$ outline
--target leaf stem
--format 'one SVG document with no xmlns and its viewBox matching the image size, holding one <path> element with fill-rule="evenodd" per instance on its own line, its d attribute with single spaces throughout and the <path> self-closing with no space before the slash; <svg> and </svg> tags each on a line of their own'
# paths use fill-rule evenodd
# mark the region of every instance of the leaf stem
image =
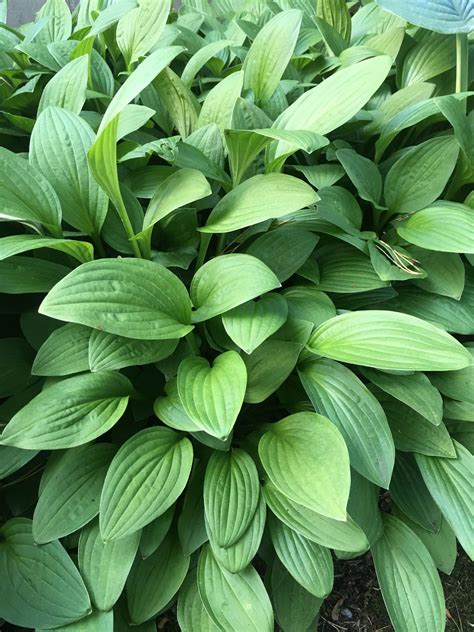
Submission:
<svg viewBox="0 0 474 632">
<path fill-rule="evenodd" d="M 468 38 L 466 33 L 458 33 L 456 36 L 456 93 L 466 92 L 468 88 L 468 64 L 469 60 L 468 55 Z M 466 101 L 464 101 L 464 105 L 466 108 Z"/>
<path fill-rule="evenodd" d="M 133 238 L 135 233 L 123 201 L 120 198 L 116 207 L 118 213 L 126 234 L 129 241 L 133 250 L 135 257 L 139 258 L 143 258 L 138 242 Z"/>
<path fill-rule="evenodd" d="M 203 265 L 212 236 L 212 234 L 205 233 L 201 233 L 201 237 L 198 255 L 196 263 L 196 271 Z"/>
</svg>

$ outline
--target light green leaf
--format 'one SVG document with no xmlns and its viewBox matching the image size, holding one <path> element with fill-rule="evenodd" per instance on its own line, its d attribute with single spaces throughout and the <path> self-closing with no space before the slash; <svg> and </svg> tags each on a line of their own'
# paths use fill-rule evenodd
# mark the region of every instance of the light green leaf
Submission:
<svg viewBox="0 0 474 632">
<path fill-rule="evenodd" d="M 336 425 L 344 438 L 348 449 L 352 466 L 364 476 L 381 487 L 388 488 L 392 472 L 395 455 L 394 444 L 383 408 L 361 381 L 347 368 L 340 364 L 330 360 L 320 359 L 304 363 L 298 373 L 304 388 L 316 411 L 324 415 Z"/>
<path fill-rule="evenodd" d="M 397 232 L 404 240 L 426 249 L 441 252 L 468 253 L 474 254 L 474 211 L 465 205 L 439 202 L 438 204 L 418 211 L 412 215 L 404 222 L 397 224 Z M 445 157 L 442 164 L 445 165 Z"/>
<path fill-rule="evenodd" d="M 247 381 L 247 374 L 245 365 L 241 357 L 234 351 L 229 351 L 218 356 L 211 366 L 205 358 L 193 356 L 184 359 L 179 365 L 177 383 L 179 397 L 186 413 L 196 425 L 200 429 L 222 440 L 226 439 L 231 432 L 241 408 L 243 402 Z"/>
<path fill-rule="evenodd" d="M 443 73 L 454 67 L 456 63 L 455 43 L 454 38 L 436 33 L 426 33 L 424 37 L 410 49 L 404 58 L 401 79 L 402 86 L 420 83 L 426 81 Z"/>
<path fill-rule="evenodd" d="M 399 213 L 413 213 L 429 205 L 441 195 L 455 167 L 459 151 L 459 146 L 454 136 L 443 136 L 428 140 L 412 148 L 402 155 L 390 169 L 386 177 L 384 188 L 385 202 L 391 211 Z M 429 172 L 429 179 L 424 177 Z"/>
<path fill-rule="evenodd" d="M 36 543 L 42 544 L 61 538 L 78 530 L 99 514 L 99 505 L 100 495 L 108 467 L 116 450 L 111 444 L 98 444 L 67 450 L 56 460 L 49 462 L 43 476 L 44 484 L 41 488 L 39 498 L 33 516 L 33 535 Z"/>
<path fill-rule="evenodd" d="M 31 138 L 29 159 L 31 164 L 46 177 L 56 191 L 62 206 L 64 218 L 68 224 L 89 235 L 97 237 L 105 220 L 108 207 L 108 198 L 93 178 L 88 163 L 87 154 L 95 139 L 94 134 L 86 122 L 73 112 L 57 107 L 47 107 L 39 117 L 35 125 Z"/>
<path fill-rule="evenodd" d="M 269 20 L 256 36 L 246 56 L 243 67 L 245 75 L 244 82 L 244 87 L 253 91 L 256 101 L 264 101 L 270 99 L 277 88 L 285 70 L 293 54 L 301 26 L 302 12 L 295 9 L 281 11 Z"/>
<path fill-rule="evenodd" d="M 99 610 L 107 611 L 112 608 L 120 596 L 122 592 L 138 548 L 140 537 L 140 531 L 113 541 L 104 543 L 101 536 L 98 519 L 82 529 L 78 547 L 78 560 L 79 568 L 93 603 Z"/>
<path fill-rule="evenodd" d="M 189 440 L 170 429 L 162 427 L 152 427 L 137 433 L 124 443 L 113 460 L 106 477 L 100 503 L 100 524 L 102 536 L 105 541 L 114 540 L 133 533 L 163 514 L 176 500 L 182 492 L 190 475 L 193 457 L 192 445 Z"/>
<path fill-rule="evenodd" d="M 135 62 L 146 55 L 154 46 L 157 42 L 166 24 L 170 8 L 168 2 L 157 2 L 154 0 L 139 0 L 138 6 L 119 20 L 117 25 L 116 34 L 117 45 L 125 59 L 128 68 Z"/>
<path fill-rule="evenodd" d="M 281 282 L 288 280 L 291 276 L 301 268 L 313 251 L 318 241 L 318 235 L 294 226 L 283 226 L 279 228 L 263 233 L 247 248 L 247 253 L 258 258 L 272 270 Z"/>
<path fill-rule="evenodd" d="M 240 96 L 243 87 L 244 75 L 243 71 L 238 71 L 231 74 L 217 84 L 207 95 L 201 109 L 197 123 L 198 128 L 211 124 L 216 124 L 223 134 L 224 129 L 231 127 L 232 117 L 237 100 Z"/>
<path fill-rule="evenodd" d="M 274 627 L 272 606 L 262 581 L 257 572 L 251 565 L 239 573 L 234 574 L 221 567 L 213 555 L 209 546 L 205 546 L 201 552 L 198 564 L 198 589 L 205 608 L 216 626 L 223 632 L 230 630 L 246 630 L 250 632 L 273 632 Z"/>
<path fill-rule="evenodd" d="M 221 547 L 228 547 L 236 543 L 243 535 L 249 526 L 257 508 L 259 493 L 259 479 L 256 466 L 252 458 L 242 449 L 235 448 L 228 452 L 214 452 L 207 465 L 204 483 L 204 505 L 209 537 Z"/>
<path fill-rule="evenodd" d="M 67 63 L 47 84 L 42 94 L 38 108 L 38 116 L 50 106 L 54 106 L 68 110 L 77 115 L 80 113 L 86 100 L 86 94 L 89 71 L 89 55 L 83 55 Z"/>
<path fill-rule="evenodd" d="M 44 27 L 40 31 L 35 39 L 35 43 L 46 44 L 67 40 L 70 37 L 72 29 L 72 16 L 69 8 L 64 0 L 47 0 L 35 16 L 38 23 L 42 18 L 46 18 L 46 22 Z"/>
<path fill-rule="evenodd" d="M 203 232 L 212 233 L 225 233 L 248 227 L 269 219 L 274 219 L 316 203 L 319 198 L 313 189 L 306 183 L 292 176 L 281 174 L 273 173 L 264 175 L 256 175 L 239 185 L 220 200 L 211 213 L 205 226 L 199 229 Z"/>
<path fill-rule="evenodd" d="M 195 274 L 191 283 L 191 298 L 196 310 L 193 314 L 193 322 L 200 322 L 212 318 L 276 288 L 281 286 L 279 280 L 268 267 L 253 256 L 241 254 L 231 254 L 216 257 L 205 264 Z"/>
<path fill-rule="evenodd" d="M 345 520 L 350 483 L 349 456 L 343 438 L 337 429 L 326 417 L 313 413 L 299 413 L 289 416 L 272 425 L 270 430 L 263 435 L 259 443 L 259 454 L 265 471 L 278 490 L 295 502 L 324 515 L 337 520 Z"/>
<path fill-rule="evenodd" d="M 190 88 L 196 76 L 202 68 L 220 52 L 224 49 L 233 44 L 232 40 L 223 39 L 208 43 L 196 51 L 187 63 L 181 75 L 181 81 Z"/>
<path fill-rule="evenodd" d="M 218 632 L 219 628 L 215 625 L 206 610 L 199 594 L 197 582 L 197 570 L 195 569 L 189 572 L 179 592 L 177 611 L 177 616 L 179 625 L 182 632 Z"/>
<path fill-rule="evenodd" d="M 428 250 L 413 246 L 408 249 L 411 256 L 416 259 L 427 274 L 426 278 L 414 280 L 414 284 L 426 291 L 430 292 L 458 300 L 461 298 L 465 285 L 465 269 L 461 256 L 454 253 L 436 252 L 438 251 Z"/>
<path fill-rule="evenodd" d="M 205 177 L 197 169 L 179 169 L 159 184 L 150 202 L 145 215 L 143 225 L 144 230 L 149 228 L 178 208 L 190 205 L 194 202 L 210 195 L 211 189 Z"/>
<path fill-rule="evenodd" d="M 445 608 L 443 590 L 434 562 L 424 544 L 403 522 L 392 516 L 384 514 L 384 532 L 382 536 L 372 548 L 372 552 L 378 579 L 384 601 L 394 627 L 397 632 L 420 632 L 425 631 L 442 632 L 445 628 Z"/>
<path fill-rule="evenodd" d="M 33 223 L 40 223 L 56 237 L 61 236 L 61 208 L 59 200 L 52 186 L 41 173 L 20 156 L 2 147 L 0 151 L 0 168 L 2 175 L 0 186 L 0 195 L 1 215 L 5 218 Z"/>
<path fill-rule="evenodd" d="M 392 62 L 391 58 L 387 56 L 379 56 L 352 65 L 337 72 L 301 96 L 277 118 L 273 127 L 289 130 L 302 129 L 319 133 L 324 135 L 336 129 L 351 119 L 367 102 L 382 84 L 391 68 Z M 278 147 L 274 150 L 277 155 L 285 153 L 285 147 L 283 143 L 279 143 Z"/>
<path fill-rule="evenodd" d="M 128 379 L 117 373 L 101 373 L 80 375 L 56 382 L 44 390 L 16 413 L 5 428 L 1 437 L 1 443 L 27 449 L 58 449 L 74 447 L 87 443 L 107 432 L 121 417 L 127 406 L 132 387 Z"/>
<path fill-rule="evenodd" d="M 347 4 L 345 0 L 320 0 L 317 5 L 317 9 L 316 13 L 318 17 L 322 18 L 325 22 L 332 26 L 337 33 L 347 42 L 349 42 L 351 37 L 351 16 Z"/>
<path fill-rule="evenodd" d="M 165 68 L 156 78 L 151 86 L 144 92 L 142 97 L 145 102 L 151 105 L 170 118 L 170 132 L 173 126 L 184 139 L 195 131 L 198 123 L 199 104 L 196 98 L 188 86 L 184 84 L 177 74 L 169 68 Z"/>
<path fill-rule="evenodd" d="M 48 628 L 61 626 L 83 618 L 91 612 L 90 602 L 86 588 L 75 565 L 65 550 L 58 541 L 40 546 L 35 544 L 32 534 L 32 522 L 25 518 L 15 518 L 5 523 L 0 530 L 1 539 L 0 546 L 0 573 L 2 577 L 2 590 L 0 594 L 0 616 L 9 622 L 21 627 L 32 628 Z"/>
<path fill-rule="evenodd" d="M 327 320 L 336 316 L 336 308 L 328 295 L 312 286 L 309 285 L 305 286 L 293 286 L 284 290 L 283 294 L 288 304 L 290 318 L 298 319 L 307 321 L 316 327 Z"/>
<path fill-rule="evenodd" d="M 179 340 L 135 340 L 97 330 L 90 330 L 90 337 L 88 347 L 88 361 L 91 371 L 117 370 L 125 367 L 149 364 L 162 360 L 170 356 L 176 348 Z"/>
<path fill-rule="evenodd" d="M 448 459 L 427 456 L 419 454 L 415 455 L 416 460 L 429 491 L 440 508 L 462 546 L 472 560 L 474 556 L 474 538 L 472 526 L 474 518 L 472 500 L 473 490 L 474 456 L 463 446 L 455 441 L 456 458 Z"/>
<path fill-rule="evenodd" d="M 438 425 L 442 420 L 442 399 L 437 389 L 433 386 L 428 378 L 422 373 L 416 373 L 408 375 L 393 375 L 365 368 L 362 372 L 364 376 L 379 388 L 408 406 L 413 409 L 433 424 Z"/>
<path fill-rule="evenodd" d="M 53 331 L 39 349 L 34 361 L 31 371 L 33 375 L 52 376 L 64 376 L 87 371 L 89 370 L 89 341 L 92 330 L 90 328 L 74 324 L 68 324 Z"/>
<path fill-rule="evenodd" d="M 275 293 L 265 294 L 259 301 L 249 301 L 225 313 L 222 317 L 224 328 L 232 340 L 243 350 L 248 354 L 252 353 L 258 346 L 274 333 L 285 323 L 288 313 L 288 307 L 284 297 Z"/>
<path fill-rule="evenodd" d="M 367 549 L 369 544 L 366 536 L 360 527 L 348 516 L 345 521 L 331 519 L 292 501 L 278 490 L 271 482 L 267 481 L 262 489 L 267 504 L 271 511 L 286 525 L 306 538 L 325 547 L 348 551 L 362 551 Z"/>
<path fill-rule="evenodd" d="M 320 280 L 317 285 L 318 289 L 329 292 L 344 293 L 364 292 L 387 286 L 388 282 L 382 280 L 376 272 L 369 257 L 350 245 L 339 242 L 320 249 L 316 252 L 316 260 L 320 269 Z"/>
<path fill-rule="evenodd" d="M 442 394 L 453 399 L 474 403 L 474 347 L 471 345 L 465 348 L 471 354 L 472 360 L 470 364 L 462 370 L 442 373 L 433 373 L 429 374 L 429 379 Z"/>
<path fill-rule="evenodd" d="M 469 365 L 471 361 L 470 355 L 460 343 L 448 334 L 433 325 L 418 318 L 401 313 L 379 310 L 368 310 L 342 314 L 327 321 L 318 327 L 308 342 L 308 347 L 312 352 L 325 357 L 345 362 L 382 369 L 414 370 L 415 371 L 433 370 L 443 371 L 461 369 Z"/>
<path fill-rule="evenodd" d="M 91 37 L 99 34 L 105 31 L 119 21 L 122 17 L 130 12 L 137 7 L 137 0 L 117 0 L 112 4 L 105 7 L 102 10 L 93 22 L 92 27 L 88 34 Z"/>
<path fill-rule="evenodd" d="M 170 532 L 154 554 L 145 560 L 137 559 L 127 581 L 127 600 L 132 624 L 142 623 L 153 617 L 160 611 L 164 609 L 178 591 L 186 576 L 190 562 L 190 558 L 184 556 L 179 542 L 175 535 Z"/>
<path fill-rule="evenodd" d="M 276 518 L 272 517 L 269 523 L 272 542 L 278 557 L 296 581 L 311 594 L 317 597 L 324 597 L 332 591 L 334 573 L 332 557 L 329 550 L 297 533 Z"/>
<path fill-rule="evenodd" d="M 63 252 L 82 263 L 92 260 L 94 252 L 93 246 L 88 242 L 65 239 L 50 238 L 32 234 L 26 234 L 24 235 L 14 235 L 0 238 L 0 261 L 21 253 L 27 252 L 38 249 L 46 248 Z"/>
<path fill-rule="evenodd" d="M 102 259 L 84 264 L 75 269 L 53 288 L 40 306 L 40 313 L 61 320 L 82 324 L 114 334 L 141 340 L 161 340 L 181 338 L 192 330 L 190 323 L 191 311 L 190 301 L 185 287 L 176 276 L 158 263 L 143 260 L 119 259 Z M 137 285 L 137 277 L 141 281 Z"/>
<path fill-rule="evenodd" d="M 179 397 L 176 377 L 172 378 L 165 384 L 165 395 L 157 398 L 154 403 L 154 412 L 157 417 L 167 425 L 177 430 L 191 432 L 199 432 L 199 427 L 187 414 Z"/>
<path fill-rule="evenodd" d="M 233 573 L 238 573 L 244 570 L 251 562 L 257 554 L 262 538 L 266 521 L 266 505 L 263 496 L 260 494 L 257 508 L 251 521 L 247 529 L 239 539 L 232 545 L 228 547 L 221 547 L 212 538 L 210 541 L 212 551 L 216 559 L 221 566 Z"/>
</svg>

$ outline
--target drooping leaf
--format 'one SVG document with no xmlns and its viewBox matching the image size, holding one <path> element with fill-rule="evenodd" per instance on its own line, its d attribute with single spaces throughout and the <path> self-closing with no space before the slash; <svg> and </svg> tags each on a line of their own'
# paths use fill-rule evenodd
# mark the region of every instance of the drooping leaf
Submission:
<svg viewBox="0 0 474 632">
<path fill-rule="evenodd" d="M 6 237 L 0 238 L 0 260 L 4 260 L 16 255 L 26 252 L 43 248 L 59 251 L 71 256 L 82 263 L 92 260 L 94 257 L 94 250 L 92 245 L 87 242 L 74 240 L 43 237 L 39 235 L 29 234 L 23 235 L 13 235 Z"/>
<path fill-rule="evenodd" d="M 198 590 L 207 611 L 216 626 L 223 632 L 229 629 L 245 629 L 251 632 L 272 632 L 274 626 L 272 608 L 267 592 L 256 570 L 250 565 L 239 573 L 231 573 L 220 566 L 207 545 L 202 550 L 198 564 Z"/>
<path fill-rule="evenodd" d="M 265 471 L 278 490 L 295 502 L 324 515 L 337 520 L 346 520 L 346 508 L 350 483 L 349 458 L 344 440 L 338 430 L 326 417 L 313 413 L 299 413 L 290 416 L 272 425 L 270 430 L 263 435 L 259 443 L 259 454 Z"/>
<path fill-rule="evenodd" d="M 128 379 L 117 373 L 106 372 L 102 373 L 78 375 L 55 383 L 44 390 L 15 414 L 4 430 L 0 438 L 2 444 L 15 446 L 25 449 L 58 449 L 74 447 L 84 444 L 104 434 L 120 419 L 126 409 L 129 397 L 133 389 Z"/>
<path fill-rule="evenodd" d="M 101 534 L 105 541 L 114 540 L 133 533 L 151 522 L 166 511 L 176 500 L 183 491 L 190 474 L 193 456 L 192 446 L 189 440 L 170 429 L 162 427 L 152 427 L 137 433 L 124 443 L 114 458 L 108 471 L 102 492 L 100 504 L 100 522 Z"/>
<path fill-rule="evenodd" d="M 410 530 L 408 526 L 396 518 L 386 514 L 384 518 L 384 532 L 372 549 L 376 572 L 384 601 L 395 629 L 401 632 L 429 630 L 441 632 L 445 629 L 445 613 L 443 589 L 434 563 L 427 549 L 420 539 Z"/>
</svg>

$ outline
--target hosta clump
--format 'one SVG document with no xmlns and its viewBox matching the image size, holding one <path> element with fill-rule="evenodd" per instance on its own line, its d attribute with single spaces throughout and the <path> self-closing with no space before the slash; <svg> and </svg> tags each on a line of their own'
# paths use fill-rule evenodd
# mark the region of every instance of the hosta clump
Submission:
<svg viewBox="0 0 474 632">
<path fill-rule="evenodd" d="M 446 2 L 367 2 L 279 0 L 271 3 L 187 0 L 177 15 L 168 2 L 83 0 L 72 16 L 63 0 L 48 0 L 33 25 L 1 27 L 0 272 L 1 312 L 0 379 L 0 618 L 21 628 L 93 631 L 154 630 L 156 617 L 166 611 L 184 632 L 271 632 L 276 624 L 286 632 L 315 631 L 320 607 L 333 588 L 335 561 L 371 554 L 386 607 L 396 632 L 441 632 L 446 622 L 439 571 L 450 574 L 456 561 L 456 543 L 473 556 L 472 503 L 474 392 L 474 226 L 472 113 L 469 109 L 467 32 L 472 28 L 473 9 Z"/>
</svg>

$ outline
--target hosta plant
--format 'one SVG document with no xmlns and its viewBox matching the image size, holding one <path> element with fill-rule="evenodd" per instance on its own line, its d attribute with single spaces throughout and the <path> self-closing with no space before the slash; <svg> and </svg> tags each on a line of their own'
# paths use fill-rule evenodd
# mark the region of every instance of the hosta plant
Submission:
<svg viewBox="0 0 474 632">
<path fill-rule="evenodd" d="M 371 558 L 395 632 L 441 632 L 445 626 L 444 596 L 438 572 L 452 572 L 458 543 L 470 557 L 474 554 L 472 507 L 474 423 L 474 162 L 468 40 L 474 13 L 472 1 L 395 2 L 187 0 L 177 13 L 165 0 L 82 0 L 72 16 L 64 0 L 47 0 L 34 22 L 17 29 L 0 24 L 0 290 L 1 294 L 0 385 L 0 619 L 24 629 L 94 632 L 152 631 L 161 612 L 176 620 L 182 632 L 303 632 L 316 629 L 319 609 L 334 584 L 334 559 Z"/>
</svg>

